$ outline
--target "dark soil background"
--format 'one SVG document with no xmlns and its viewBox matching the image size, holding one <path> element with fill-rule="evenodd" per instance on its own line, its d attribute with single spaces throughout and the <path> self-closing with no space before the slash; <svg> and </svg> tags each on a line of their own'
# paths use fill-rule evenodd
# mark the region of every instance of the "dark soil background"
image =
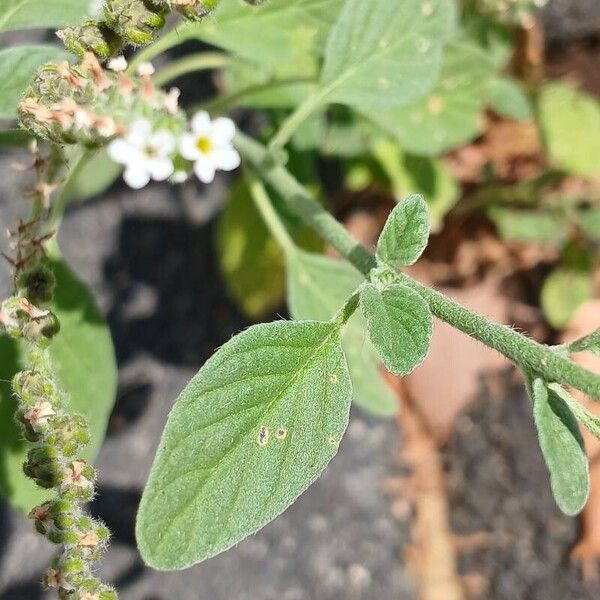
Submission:
<svg viewBox="0 0 600 600">
<path fill-rule="evenodd" d="M 415 585 L 402 557 L 409 540 L 409 522 L 394 519 L 380 481 L 400 473 L 401 440 L 394 422 L 375 420 L 356 410 L 339 453 L 320 480 L 289 509 L 266 528 L 219 557 L 180 573 L 161 573 L 144 568 L 135 548 L 134 523 L 136 508 L 166 417 L 175 398 L 188 380 L 216 348 L 248 324 L 225 295 L 216 267 L 212 244 L 213 218 L 226 194 L 227 178 L 220 178 L 213 186 L 174 188 L 156 184 L 136 194 L 117 184 L 102 197 L 70 208 L 62 229 L 61 246 L 70 265 L 89 284 L 108 319 L 115 342 L 120 370 L 119 392 L 106 440 L 97 462 L 100 475 L 99 495 L 91 510 L 107 521 L 115 536 L 99 573 L 117 586 L 123 600 L 388 600 L 416 598 Z M 568 565 L 568 552 L 577 538 L 578 521 L 562 516 L 552 501 L 547 475 L 535 440 L 530 409 L 523 389 L 508 372 L 498 380 L 482 382 L 480 396 L 457 422 L 455 434 L 445 453 L 449 477 L 453 527 L 458 535 L 486 533 L 481 542 L 461 553 L 460 573 L 479 576 L 485 599 L 585 600 L 600 597 L 600 587 L 585 587 L 577 570 Z M 31 523 L 0 501 L 0 600 L 36 600 L 46 598 L 37 583 L 54 549 L 32 531 Z M 600 3 L 596 0 L 554 0 L 543 14 L 552 44 L 588 37 L 600 31 Z M 21 175 L 10 166 L 24 156 L 0 153 L 0 229 L 16 221 Z M 9 274 L 6 268 L 0 277 L 0 297 L 6 295 Z"/>
</svg>

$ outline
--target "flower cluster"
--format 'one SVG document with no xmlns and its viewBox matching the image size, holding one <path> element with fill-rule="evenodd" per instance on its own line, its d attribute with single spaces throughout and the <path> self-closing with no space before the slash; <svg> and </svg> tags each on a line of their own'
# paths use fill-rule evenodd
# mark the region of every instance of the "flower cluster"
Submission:
<svg viewBox="0 0 600 600">
<path fill-rule="evenodd" d="M 189 130 L 176 137 L 167 129 L 153 129 L 152 123 L 147 119 L 139 118 L 134 121 L 125 135 L 111 142 L 108 147 L 109 156 L 115 161 L 124 165 L 124 180 L 131 188 L 138 189 L 143 187 L 151 180 L 162 181 L 170 177 L 173 182 L 183 182 L 191 169 L 203 183 L 210 183 L 214 178 L 216 170 L 228 171 L 237 168 L 240 163 L 240 158 L 232 143 L 235 132 L 235 125 L 230 119 L 222 117 L 211 120 L 207 112 L 199 111 L 191 120 Z"/>
<path fill-rule="evenodd" d="M 20 104 L 19 110 L 22 126 L 40 138 L 61 144 L 77 143 L 92 148 L 102 146 L 119 134 L 124 133 L 132 115 L 147 116 L 156 121 L 165 120 L 173 131 L 184 131 L 185 117 L 179 110 L 177 102 L 178 89 L 166 93 L 155 88 L 151 79 L 152 70 L 150 65 L 141 65 L 137 77 L 130 77 L 126 72 L 127 63 L 122 56 L 109 61 L 109 70 L 104 70 L 92 53 L 87 53 L 80 65 L 70 66 L 67 62 L 45 65 Z"/>
<path fill-rule="evenodd" d="M 69 50 L 82 58 L 88 51 L 102 59 L 107 59 L 118 54 L 128 45 L 140 46 L 150 43 L 165 23 L 167 15 L 173 10 L 177 11 L 188 20 L 198 20 L 209 14 L 216 6 L 218 0 L 105 0 L 100 3 L 94 1 L 90 8 L 91 17 L 80 26 L 64 28 L 57 34 Z"/>
<path fill-rule="evenodd" d="M 54 543 L 62 546 L 62 552 L 45 574 L 44 581 L 46 586 L 57 590 L 59 598 L 73 600 L 117 600 L 116 592 L 93 575 L 91 564 L 100 557 L 108 542 L 109 532 L 104 524 L 83 512 L 82 504 L 93 499 L 95 475 L 94 469 L 79 455 L 89 442 L 90 436 L 85 418 L 80 415 L 70 415 L 65 410 L 65 398 L 52 372 L 47 346 L 50 340 L 58 330 L 57 321 L 50 311 L 36 307 L 22 294 L 4 301 L 0 310 L 0 324 L 11 337 L 24 337 L 29 343 L 28 362 L 30 367 L 14 376 L 11 386 L 18 400 L 16 417 L 21 426 L 24 437 L 32 444 L 23 467 L 23 472 L 41 487 L 56 490 L 56 498 L 32 509 L 29 514 L 38 532 Z"/>
</svg>

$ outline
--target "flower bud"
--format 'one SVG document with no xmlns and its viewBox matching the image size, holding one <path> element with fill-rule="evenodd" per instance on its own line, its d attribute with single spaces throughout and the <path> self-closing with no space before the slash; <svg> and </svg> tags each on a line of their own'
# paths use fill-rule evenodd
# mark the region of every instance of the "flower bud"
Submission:
<svg viewBox="0 0 600 600">
<path fill-rule="evenodd" d="M 83 25 L 75 27 L 68 27 L 57 32 L 57 36 L 62 40 L 68 50 L 72 52 L 81 58 L 84 58 L 86 52 L 92 52 L 101 59 L 108 59 L 119 51 L 122 45 L 115 34 L 104 24 L 91 20 L 87 20 Z"/>
<path fill-rule="evenodd" d="M 122 39 L 135 45 L 147 44 L 153 40 L 156 30 L 162 28 L 165 22 L 166 7 L 139 0 L 106 0 L 104 7 L 105 20 L 110 27 Z"/>
<path fill-rule="evenodd" d="M 54 274 L 50 268 L 40 263 L 20 274 L 17 280 L 17 286 L 32 304 L 47 303 L 52 299 L 56 280 Z"/>
<path fill-rule="evenodd" d="M 24 324 L 22 331 L 24 338 L 33 343 L 44 345 L 52 339 L 60 330 L 60 324 L 58 319 L 51 311 L 48 314 L 37 318 L 33 318 Z"/>
<path fill-rule="evenodd" d="M 189 1 L 179 3 L 176 1 L 173 2 L 177 11 L 190 21 L 198 21 L 210 14 L 216 7 L 218 2 L 217 0 L 187 0 Z"/>
</svg>

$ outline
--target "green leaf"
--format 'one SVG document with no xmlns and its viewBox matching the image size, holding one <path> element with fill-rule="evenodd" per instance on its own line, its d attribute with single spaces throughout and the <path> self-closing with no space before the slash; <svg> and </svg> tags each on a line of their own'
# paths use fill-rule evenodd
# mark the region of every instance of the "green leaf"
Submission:
<svg viewBox="0 0 600 600">
<path fill-rule="evenodd" d="M 551 391 L 562 399 L 569 408 L 578 421 L 582 423 L 587 428 L 591 434 L 600 439 L 600 418 L 589 411 L 572 397 L 560 384 L 552 383 L 547 386 Z"/>
<path fill-rule="evenodd" d="M 104 438 L 108 419 L 115 399 L 117 376 L 114 352 L 110 332 L 86 287 L 74 276 L 63 261 L 53 263 L 57 284 L 52 308 L 60 320 L 61 330 L 50 345 L 50 354 L 60 382 L 69 395 L 69 409 L 87 416 L 91 426 L 91 442 L 84 454 L 84 458 L 92 461 L 97 454 Z M 0 490 L 13 506 L 25 511 L 44 500 L 49 495 L 24 476 L 21 468 L 29 446 L 23 441 L 21 433 L 13 418 L 15 403 L 8 382 L 16 372 L 24 368 L 24 347 L 7 338 L 0 336 Z"/>
<path fill-rule="evenodd" d="M 98 195 L 105 191 L 118 177 L 121 171 L 122 167 L 110 159 L 105 149 L 100 149 L 95 151 L 91 151 L 82 158 L 83 164 L 78 170 L 76 177 L 69 186 L 69 197 L 76 201 L 83 201 Z"/>
<path fill-rule="evenodd" d="M 437 232 L 442 226 L 444 217 L 453 207 L 459 199 L 460 191 L 457 183 L 450 171 L 441 160 L 435 158 L 416 156 L 403 153 L 397 143 L 386 140 L 380 140 L 373 147 L 373 154 L 380 164 L 390 181 L 392 189 L 396 198 L 402 198 L 409 194 L 420 194 L 426 199 L 432 230 Z"/>
<path fill-rule="evenodd" d="M 569 344 L 569 351 L 572 352 L 588 351 L 600 356 L 600 327 L 597 330 L 586 336 Z"/>
<path fill-rule="evenodd" d="M 553 494 L 560 509 L 567 515 L 574 515 L 580 512 L 587 500 L 589 492 L 589 470 L 582 437 L 576 420 L 563 398 L 550 388 L 541 379 L 537 378 L 530 385 L 534 403 L 534 418 L 540 445 L 545 461 L 550 473 L 550 481 Z"/>
<path fill-rule="evenodd" d="M 18 105 L 23 95 L 38 69 L 45 62 L 56 61 L 67 56 L 66 52 L 57 46 L 45 45 L 29 45 L 27 46 L 16 46 L 0 50 L 0 79 L 2 83 L 0 94 L 0 118 L 16 118 Z"/>
<path fill-rule="evenodd" d="M 584 176 L 591 176 L 600 174 L 600 103 L 594 98 L 564 83 L 551 83 L 543 87 L 538 97 L 538 112 L 540 125 L 550 159 L 558 167 L 568 172 Z"/>
<path fill-rule="evenodd" d="M 419 365 L 427 355 L 432 333 L 432 316 L 426 302 L 418 293 L 403 285 L 395 284 L 379 291 L 373 284 L 368 284 L 362 290 L 360 296 L 360 305 L 367 324 L 370 339 L 378 351 L 386 366 L 393 374 L 406 375 Z"/>
<path fill-rule="evenodd" d="M 53 0 L 50 6 L 47 0 L 0 0 L 0 31 L 28 28 L 57 28 L 77 24 L 90 14 L 91 0 Z"/>
<path fill-rule="evenodd" d="M 215 239 L 219 265 L 229 293 L 246 315 L 253 319 L 259 319 L 271 314 L 282 304 L 285 293 L 285 264 L 283 254 L 277 242 L 269 232 L 255 206 L 246 185 L 242 180 L 234 185 L 227 203 L 219 218 Z"/>
<path fill-rule="evenodd" d="M 0 147 L 19 147 L 26 146 L 29 141 L 33 139 L 32 135 L 27 131 L 20 129 L 10 129 L 6 130 L 0 131 Z"/>
<path fill-rule="evenodd" d="M 600 242 L 600 208 L 591 208 L 580 209 L 575 211 L 575 215 L 577 224 L 588 238 L 596 242 Z"/>
<path fill-rule="evenodd" d="M 530 120 L 533 116 L 533 112 L 530 100 L 527 96 L 519 83 L 511 78 L 498 76 L 493 78 L 490 82 L 487 92 L 487 100 L 490 108 L 500 115 L 506 117 L 518 120 Z"/>
<path fill-rule="evenodd" d="M 422 196 L 418 195 L 411 195 L 398 203 L 389 216 L 378 241 L 377 250 L 377 258 L 384 263 L 392 267 L 398 267 L 410 265 L 416 262 L 423 252 L 427 245 L 430 227 L 427 206 Z"/>
<path fill-rule="evenodd" d="M 404 0 L 393 2 L 386 0 L 347 0 L 328 38 L 323 69 L 321 75 L 321 97 L 330 103 L 339 103 L 360 107 L 370 113 L 384 107 L 404 105 L 417 99 L 427 93 L 435 83 L 440 71 L 442 45 L 454 29 L 455 15 L 455 4 L 448 0 Z"/>
<path fill-rule="evenodd" d="M 413 102 L 404 106 L 361 111 L 386 132 L 394 137 L 405 151 L 419 155 L 438 155 L 471 140 L 481 132 L 484 124 L 483 113 L 486 91 L 493 66 L 488 56 L 476 46 L 468 42 L 461 41 L 448 43 L 444 51 L 444 61 L 439 81 L 435 87 L 426 97 L 412 98 Z"/>
<path fill-rule="evenodd" d="M 339 337 L 339 328 L 331 323 L 281 321 L 253 326 L 235 337 L 216 352 L 182 392 L 169 417 L 140 505 L 136 530 L 139 549 L 146 562 L 155 568 L 170 569 L 184 568 L 223 551 L 259 529 L 282 512 L 317 478 L 336 452 L 348 422 L 351 394 L 351 385 Z"/>
<path fill-rule="evenodd" d="M 557 268 L 545 280 L 541 292 L 541 306 L 545 316 L 552 327 L 559 329 L 567 326 L 576 310 L 587 300 L 594 297 L 594 288 L 592 276 L 589 272 L 579 271 L 563 268 Z"/>
<path fill-rule="evenodd" d="M 288 262 L 287 281 L 288 304 L 291 315 L 296 319 L 328 320 L 334 316 L 337 311 L 364 280 L 363 276 L 347 262 L 336 260 L 320 254 L 308 253 L 299 249 L 287 255 Z M 349 320 L 342 330 L 342 344 L 346 357 L 352 382 L 354 400 L 361 408 L 378 416 L 387 417 L 395 415 L 397 403 L 394 396 L 382 377 L 380 360 L 366 333 L 366 323 L 358 310 Z"/>
<path fill-rule="evenodd" d="M 525 210 L 494 206 L 487 212 L 498 229 L 498 233 L 503 239 L 528 243 L 550 244 L 554 246 L 561 246 L 568 234 L 568 230 L 563 219 L 552 214 L 540 212 L 539 210 Z"/>
<path fill-rule="evenodd" d="M 265 65 L 296 64 L 297 73 L 304 72 L 314 64 L 314 56 L 323 47 L 325 38 L 339 11 L 345 0 L 270 0 L 259 7 L 253 7 L 240 0 L 231 0 L 220 4 L 213 16 L 200 22 L 178 28 L 175 34 L 183 40 L 192 37 L 225 49 L 248 60 Z"/>
</svg>

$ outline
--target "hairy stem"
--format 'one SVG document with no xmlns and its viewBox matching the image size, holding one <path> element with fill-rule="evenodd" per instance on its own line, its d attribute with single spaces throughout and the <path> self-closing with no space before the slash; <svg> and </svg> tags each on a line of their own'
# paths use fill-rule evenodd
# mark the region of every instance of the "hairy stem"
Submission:
<svg viewBox="0 0 600 600">
<path fill-rule="evenodd" d="M 600 399 L 600 377 L 576 364 L 553 350 L 530 339 L 509 327 L 495 323 L 467 309 L 456 302 L 404 274 L 399 274 L 400 281 L 418 292 L 428 303 L 433 314 L 454 327 L 498 351 L 524 369 L 536 372 L 547 380 L 561 382 L 580 390 L 596 399 Z M 236 138 L 236 145 L 242 155 L 281 196 L 295 213 L 366 276 L 377 266 L 375 257 L 365 248 L 350 236 L 344 227 L 311 197 L 308 193 L 283 166 L 275 164 L 266 148 L 239 132 Z"/>
</svg>

